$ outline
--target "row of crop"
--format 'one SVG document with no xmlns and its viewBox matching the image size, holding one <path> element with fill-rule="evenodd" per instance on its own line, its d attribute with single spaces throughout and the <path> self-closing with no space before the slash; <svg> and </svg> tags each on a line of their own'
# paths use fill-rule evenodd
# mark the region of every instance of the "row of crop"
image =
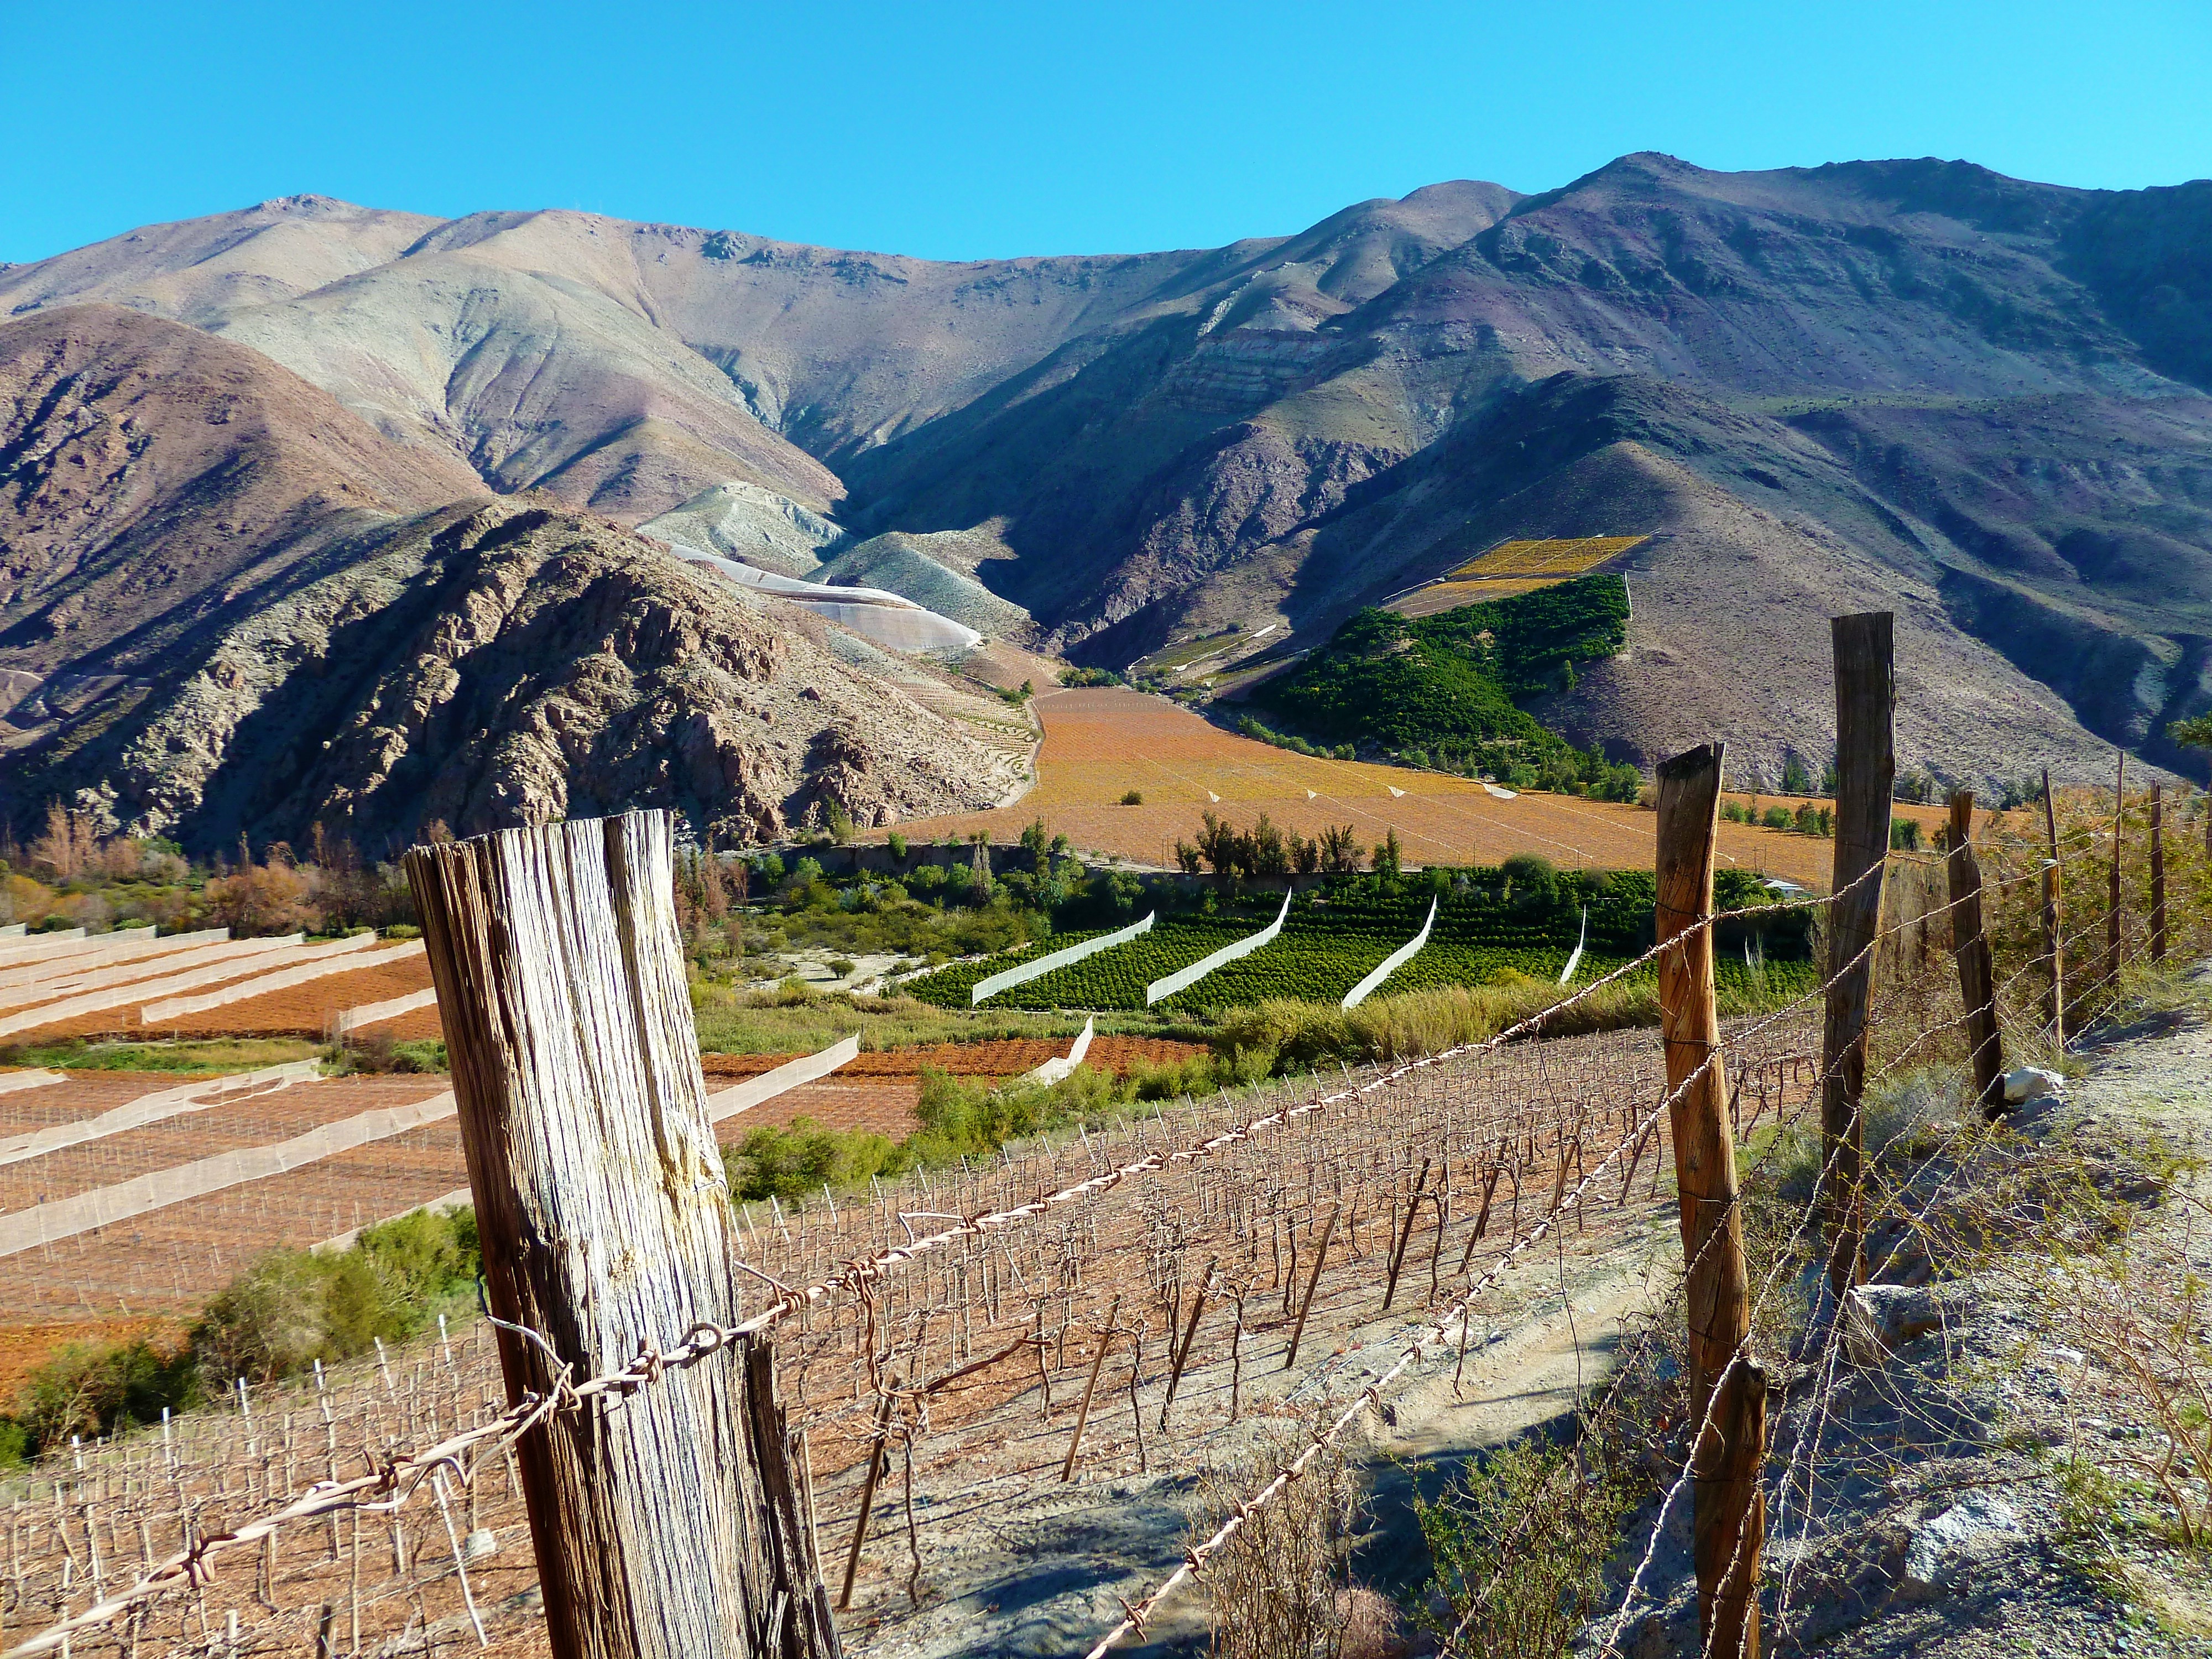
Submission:
<svg viewBox="0 0 2212 1659">
<path fill-rule="evenodd" d="M 936 1006 L 965 1007 L 970 1006 L 969 998 L 973 985 L 991 975 L 1112 931 L 1107 928 L 1057 933 L 1021 951 L 1000 952 L 975 961 L 956 963 L 908 982 L 903 993 Z M 994 1000 L 995 1006 L 1021 1006 L 1006 1001 L 1004 996 Z"/>
<path fill-rule="evenodd" d="M 1336 1003 L 1405 939 L 1404 934 L 1389 942 L 1310 932 L 1286 931 L 1265 948 L 1224 966 L 1167 1000 L 1162 1006 L 1181 1011 L 1238 1006 L 1276 998 Z"/>
<path fill-rule="evenodd" d="M 989 998 L 992 1008 L 1083 1008 L 1101 1010 L 1144 1008 L 1146 987 L 1256 929 L 1245 923 L 1176 922 L 1161 924 L 1139 938 Z M 909 982 L 907 993 L 922 1000 L 944 1006 L 967 1006 L 971 987 L 979 980 L 1027 959 L 1027 954 L 995 956 L 978 963 L 960 964 Z M 1092 935 L 1055 936 L 1052 948 Z"/>
<path fill-rule="evenodd" d="M 1337 1001 L 1389 954 L 1416 933 L 1427 905 L 1347 907 L 1296 906 L 1282 935 L 1265 948 L 1223 967 L 1168 1000 L 1164 1006 L 1183 1011 L 1242 1006 L 1273 998 Z M 1146 935 L 993 996 L 988 1006 L 1003 1008 L 1141 1010 L 1148 985 L 1257 930 L 1258 921 L 1191 920 L 1161 923 Z M 1381 995 L 1456 985 L 1471 987 L 1516 977 L 1556 982 L 1572 950 L 1573 933 L 1561 939 L 1557 927 L 1509 926 L 1459 906 L 1456 919 L 1479 937 L 1452 936 L 1446 931 L 1447 900 L 1426 947 L 1390 976 Z M 976 981 L 1030 957 L 1024 951 L 955 965 L 908 983 L 908 994 L 940 1006 L 965 1006 Z M 1796 988 L 1814 972 L 1808 962 L 1766 962 L 1754 966 L 1723 951 L 1716 969 L 1724 987 Z M 1599 945 L 1593 924 L 1592 942 L 1578 965 L 1575 983 L 1585 984 L 1629 960 L 1626 951 Z M 1096 934 L 1067 934 L 1050 941 L 1053 949 Z"/>
</svg>

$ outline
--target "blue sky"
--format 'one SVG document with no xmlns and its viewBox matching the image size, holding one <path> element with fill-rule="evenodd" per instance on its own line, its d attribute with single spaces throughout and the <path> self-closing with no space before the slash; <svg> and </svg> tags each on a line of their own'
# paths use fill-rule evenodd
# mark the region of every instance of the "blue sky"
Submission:
<svg viewBox="0 0 2212 1659">
<path fill-rule="evenodd" d="M 1656 149 L 1730 170 L 1899 155 L 1965 157 L 2018 176 L 2079 185 L 2134 187 L 2212 175 L 2212 4 L 2119 1 L 1806 3 L 1234 4 L 682 4 L 447 3 L 127 5 L 0 0 L 0 260 L 30 260 L 131 228 L 306 191 L 434 214 L 547 205 L 945 258 L 1191 246 L 1295 230 L 1349 203 L 1461 176 L 1543 191 L 1630 150 Z"/>
</svg>

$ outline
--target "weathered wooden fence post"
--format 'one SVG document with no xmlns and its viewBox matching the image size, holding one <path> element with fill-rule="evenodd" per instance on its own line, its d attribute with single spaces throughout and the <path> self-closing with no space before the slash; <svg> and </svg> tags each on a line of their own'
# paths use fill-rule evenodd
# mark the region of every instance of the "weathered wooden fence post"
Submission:
<svg viewBox="0 0 2212 1659">
<path fill-rule="evenodd" d="M 2163 963 L 2167 954 L 2167 915 L 2163 836 L 2162 784 L 2155 780 L 2150 787 L 2148 811 L 2150 900 L 2149 955 L 2154 963 Z"/>
<path fill-rule="evenodd" d="M 1822 1061 L 1822 1211 L 1829 1251 L 1829 1281 L 1836 1297 L 1857 1282 L 1863 1268 L 1863 1133 L 1861 1114 L 1866 1066 L 1873 944 L 1879 927 L 1894 777 L 1893 731 L 1894 683 L 1892 612 L 1839 617 L 1832 621 L 1837 702 L 1837 806 Z"/>
<path fill-rule="evenodd" d="M 1953 935 L 1977 1101 L 1985 1114 L 1995 1115 L 2003 1110 L 2002 1048 L 1996 1008 L 1992 957 L 1983 924 L 1981 875 L 1970 839 L 1974 796 L 1971 790 L 1960 790 L 1951 795 L 1948 869 Z"/>
<path fill-rule="evenodd" d="M 2105 972 L 2103 977 L 2108 994 L 2117 987 L 2122 957 L 2123 913 L 2123 866 L 2124 832 L 2124 772 L 2126 750 L 2121 750 L 2118 760 L 2112 849 L 2109 865 L 2108 902 Z"/>
<path fill-rule="evenodd" d="M 1723 752 L 1718 744 L 1701 746 L 1662 763 L 1657 772 L 1656 939 L 1681 941 L 1658 958 L 1663 1039 L 1685 1257 L 1691 1419 L 1698 1427 L 1692 1451 L 1693 1551 L 1706 1652 L 1757 1659 L 1760 1650 L 1757 1590 L 1764 1540 L 1765 1510 L 1761 1475 L 1765 1444 L 1766 1374 L 1750 1355 L 1748 1279 L 1716 1001 L 1712 930 L 1697 924 L 1710 916 Z"/>
<path fill-rule="evenodd" d="M 658 812 L 514 830 L 409 851 L 404 867 L 419 909 L 443 1022 L 493 1313 L 510 1401 L 623 1368 L 648 1344 L 674 1346 L 698 1322 L 735 1323 L 732 1224 L 721 1163 L 708 1117 L 673 906 L 671 826 Z M 556 1659 L 689 1659 L 705 1654 L 817 1659 L 838 1651 L 808 1540 L 784 1535 L 795 1513 L 787 1471 L 763 1468 L 784 1437 L 773 1401 L 759 1400 L 765 1354 L 731 1351 L 673 1370 L 628 1395 L 601 1394 L 552 1415 L 515 1448 Z"/>
<path fill-rule="evenodd" d="M 2042 926 L 2048 978 L 2047 1019 L 2053 1050 L 2063 1054 L 2065 1048 L 2064 984 L 2062 939 L 2062 872 L 2050 775 L 2047 766 L 2043 770 L 2043 793 L 2047 841 L 2047 860 L 2042 874 Z"/>
</svg>

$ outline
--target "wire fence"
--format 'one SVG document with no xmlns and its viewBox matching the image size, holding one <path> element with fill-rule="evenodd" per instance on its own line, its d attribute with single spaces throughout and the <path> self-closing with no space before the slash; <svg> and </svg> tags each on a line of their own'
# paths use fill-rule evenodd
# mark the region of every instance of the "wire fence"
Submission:
<svg viewBox="0 0 2212 1659">
<path fill-rule="evenodd" d="M 11 1653 L 410 1653 L 453 1644 L 526 1653 L 544 1641 L 514 1447 L 548 1416 L 651 1387 L 663 1373 L 772 1336 L 779 1389 L 803 1437 L 810 1517 L 840 1561 L 851 1553 L 862 1607 L 916 1601 L 924 1561 L 915 1492 L 1013 1504 L 1073 1476 L 1120 1477 L 1199 1462 L 1254 1410 L 1282 1411 L 1297 1386 L 1322 1399 L 1338 1389 L 1337 1351 L 1397 1328 L 1398 1358 L 1332 1410 L 1306 1451 L 1274 1472 L 1091 1648 L 1101 1656 L 1200 1577 L 1206 1560 L 1421 1363 L 1455 1340 L 1463 1363 L 1472 1315 L 1535 1247 L 1563 1228 L 1628 1231 L 1656 1207 L 1671 1101 L 1655 1032 L 1545 1038 L 1575 1007 L 1657 957 L 1657 949 L 1494 1039 L 1322 1084 L 1287 1080 L 1165 1106 L 1100 1134 L 1087 1128 L 952 1170 L 922 1170 L 861 1195 L 744 1206 L 738 1222 L 751 1307 L 736 1323 L 667 1334 L 620 1370 L 507 1404 L 486 1327 L 289 1387 L 242 1390 L 230 1407 L 86 1447 L 40 1469 L 11 1504 L 0 1634 Z M 1899 881 L 1875 940 L 1875 1077 L 1962 1053 L 1947 936 L 1952 902 Z M 2116 1006 L 2151 942 L 2148 897 L 2127 886 L 2117 954 L 2094 887 L 2097 850 L 2112 837 L 2085 809 L 2061 825 L 2063 962 L 2075 1029 Z M 1732 1022 L 1703 1068 L 1726 1067 L 1741 1136 L 1769 1124 L 1768 1158 L 1819 1101 L 1816 1012 L 1825 985 L 1766 1015 Z M 2009 817 L 1978 842 L 2008 1054 L 2039 1058 L 2040 890 L 2048 853 Z M 2212 860 L 2179 836 L 2168 857 L 2166 937 L 2175 954 L 2203 948 L 2212 928 Z M 907 1537 L 904 1561 L 869 1536 L 860 1496 L 896 1461 Z"/>
</svg>

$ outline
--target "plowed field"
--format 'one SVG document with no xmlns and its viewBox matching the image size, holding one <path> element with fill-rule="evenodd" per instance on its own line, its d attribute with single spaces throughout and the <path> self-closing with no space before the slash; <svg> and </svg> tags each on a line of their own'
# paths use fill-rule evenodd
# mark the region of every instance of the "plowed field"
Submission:
<svg viewBox="0 0 2212 1659">
<path fill-rule="evenodd" d="M 1377 842 L 1395 825 L 1409 863 L 1494 864 L 1517 852 L 1537 852 L 1565 867 L 1649 868 L 1655 853 L 1654 814 L 1633 806 L 1534 793 L 1499 800 L 1475 781 L 1375 764 L 1309 757 L 1229 733 L 1163 699 L 1115 687 L 1042 692 L 1034 701 L 1045 726 L 1037 787 L 1010 809 L 912 820 L 897 827 L 911 841 L 982 830 L 1009 842 L 1036 817 L 1081 848 L 1170 868 L 1176 839 L 1194 836 L 1201 811 L 1210 808 L 1246 828 L 1263 811 L 1284 829 L 1313 836 L 1328 824 L 1351 823 L 1364 843 Z M 1833 865 L 1832 842 L 1789 833 L 1723 823 L 1719 847 L 1724 860 L 1826 890 Z M 1144 796 L 1141 806 L 1115 805 L 1132 788 Z"/>
<path fill-rule="evenodd" d="M 263 1036 L 300 1036 L 319 1038 L 327 1035 L 333 1015 L 345 1009 L 386 1000 L 428 988 L 432 981 L 427 956 L 418 953 L 387 965 L 376 965 L 372 956 L 360 969 L 312 980 L 305 983 L 161 1022 L 159 1031 L 190 1037 L 217 1034 Z M 434 1010 L 426 1010 L 432 1020 L 432 1036 L 436 1035 Z"/>
</svg>

